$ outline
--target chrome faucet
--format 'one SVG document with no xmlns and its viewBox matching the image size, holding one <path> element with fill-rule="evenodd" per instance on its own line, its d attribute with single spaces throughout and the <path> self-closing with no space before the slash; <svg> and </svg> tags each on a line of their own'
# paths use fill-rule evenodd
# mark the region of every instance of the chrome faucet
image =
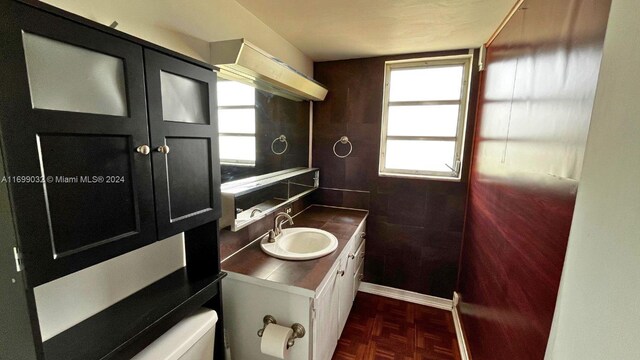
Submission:
<svg viewBox="0 0 640 360">
<path fill-rule="evenodd" d="M 283 224 L 287 222 L 291 225 L 294 225 L 293 220 L 291 216 L 284 212 L 279 212 L 276 216 L 274 220 L 274 228 L 271 230 L 269 230 L 268 237 L 268 242 L 272 243 L 275 242 L 276 238 L 282 234 L 282 228 Z M 286 219 L 281 221 L 278 220 L 283 217 Z"/>
<path fill-rule="evenodd" d="M 262 210 L 258 208 L 254 208 L 251 212 L 250 214 L 250 218 L 253 218 L 256 213 L 260 213 L 264 212 Z"/>
</svg>

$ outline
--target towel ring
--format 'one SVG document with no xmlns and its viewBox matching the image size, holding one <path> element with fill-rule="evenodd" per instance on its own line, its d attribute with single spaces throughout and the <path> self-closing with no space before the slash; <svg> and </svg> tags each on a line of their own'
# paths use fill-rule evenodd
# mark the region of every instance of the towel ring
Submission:
<svg viewBox="0 0 640 360">
<path fill-rule="evenodd" d="M 280 135 L 280 136 L 274 139 L 271 145 L 271 149 L 274 154 L 279 155 L 283 154 L 287 150 L 288 146 L 288 143 L 285 135 Z M 284 143 L 285 144 L 284 148 L 281 152 L 277 152 L 274 148 L 276 141 L 279 141 Z"/>
<path fill-rule="evenodd" d="M 348 157 L 351 153 L 353 149 L 352 143 L 349 140 L 347 136 L 342 136 L 339 140 L 334 143 L 333 147 L 333 151 L 335 155 L 339 158 L 344 158 Z M 336 151 L 336 147 L 338 143 L 345 144 L 349 144 L 349 150 L 347 154 L 343 155 L 339 155 Z"/>
</svg>

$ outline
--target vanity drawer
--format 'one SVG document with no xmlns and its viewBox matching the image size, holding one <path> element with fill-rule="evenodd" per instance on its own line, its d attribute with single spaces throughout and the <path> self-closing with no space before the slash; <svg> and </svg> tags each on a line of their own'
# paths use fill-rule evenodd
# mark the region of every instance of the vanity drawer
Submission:
<svg viewBox="0 0 640 360">
<path fill-rule="evenodd" d="M 357 267 L 355 272 L 353 275 L 353 298 L 354 300 L 356 296 L 361 282 L 363 278 L 364 262 L 360 262 L 359 266 Z"/>
<path fill-rule="evenodd" d="M 361 268 L 364 261 L 365 253 L 365 247 L 366 241 L 363 240 L 362 242 L 355 253 L 355 260 L 356 264 L 355 269 L 356 267 L 356 272 Z"/>
<path fill-rule="evenodd" d="M 351 240 L 353 243 L 353 249 L 358 249 L 365 238 L 366 222 L 367 221 L 363 221 L 358 227 Z"/>
</svg>

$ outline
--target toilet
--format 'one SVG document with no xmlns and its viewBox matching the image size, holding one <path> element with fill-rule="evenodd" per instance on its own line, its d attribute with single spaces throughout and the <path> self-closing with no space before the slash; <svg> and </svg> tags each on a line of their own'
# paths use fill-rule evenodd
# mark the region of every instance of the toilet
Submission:
<svg viewBox="0 0 640 360">
<path fill-rule="evenodd" d="M 132 358 L 132 360 L 209 360 L 213 359 L 215 328 L 218 318 L 217 314 L 214 310 L 202 308 L 198 310 L 193 314 L 181 321 Z"/>
</svg>

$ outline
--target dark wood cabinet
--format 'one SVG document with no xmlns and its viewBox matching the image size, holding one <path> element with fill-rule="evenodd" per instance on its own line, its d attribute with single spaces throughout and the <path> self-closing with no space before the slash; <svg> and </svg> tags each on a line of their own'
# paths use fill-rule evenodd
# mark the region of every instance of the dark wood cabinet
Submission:
<svg viewBox="0 0 640 360">
<path fill-rule="evenodd" d="M 220 181 L 216 97 L 216 76 L 214 72 L 179 60 L 152 50 L 146 49 L 145 54 L 145 68 L 150 125 L 158 234 L 161 239 L 219 218 L 221 213 L 220 196 Z"/>
<path fill-rule="evenodd" d="M 218 155 L 216 96 L 216 77 L 211 66 L 66 12 L 36 0 L 0 1 L 0 229 L 3 235 L 0 239 L 0 321 L 9 332 L 0 337 L 0 359 L 128 359 L 202 305 L 218 311 L 216 358 L 221 358 L 223 352 L 220 283 L 225 274 L 220 271 L 217 220 L 220 215 L 220 173 Z M 45 341 L 41 338 L 34 288 L 48 282 L 181 232 L 184 236 L 186 266 L 166 276 L 85 320 Z"/>
<path fill-rule="evenodd" d="M 137 146 L 149 144 L 142 47 L 72 22 L 23 6 L 14 6 L 17 14 L 2 24 L 2 80 L 0 84 L 3 105 L 0 114 L 0 123 L 6 171 L 4 179 L 10 191 L 18 237 L 18 247 L 22 253 L 28 285 L 33 287 L 150 243 L 156 240 L 152 176 L 149 156 L 136 152 Z"/>
</svg>

